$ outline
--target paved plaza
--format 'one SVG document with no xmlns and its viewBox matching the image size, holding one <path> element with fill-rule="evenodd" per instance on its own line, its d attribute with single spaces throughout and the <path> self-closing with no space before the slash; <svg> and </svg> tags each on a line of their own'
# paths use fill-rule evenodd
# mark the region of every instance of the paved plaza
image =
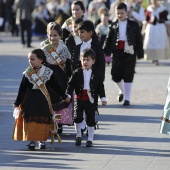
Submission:
<svg viewBox="0 0 170 170">
<path fill-rule="evenodd" d="M 7 33 L 0 33 L 0 38 L 3 42 L 0 42 L 0 169 L 7 170 L 32 170 L 36 169 L 41 170 L 50 169 L 77 170 L 81 169 L 98 170 L 102 169 L 107 170 L 170 170 L 170 136 L 159 134 L 160 123 L 167 91 L 166 87 L 170 74 L 170 60 L 161 60 L 159 66 L 156 66 L 150 62 L 142 60 L 136 62 L 136 72 L 132 89 L 131 102 L 131 106 L 128 107 L 122 106 L 122 103 L 118 103 L 116 99 L 118 92 L 114 84 L 111 80 L 110 72 L 111 66 L 106 66 L 106 73 L 105 86 L 108 103 L 106 107 L 102 107 L 99 101 L 99 110 L 100 114 L 97 118 L 99 121 L 99 129 L 95 130 L 94 147 L 86 149 L 85 144 L 87 138 L 84 134 L 82 145 L 78 147 L 74 145 L 75 133 L 74 127 L 64 126 L 64 131 L 61 137 L 63 143 L 59 144 L 56 139 L 54 144 L 50 144 L 50 138 L 47 142 L 47 150 L 38 150 L 38 144 L 35 151 L 28 151 L 26 146 L 29 142 L 16 141 L 12 140 L 14 122 L 12 105 L 17 95 L 19 85 L 22 77 L 22 72 L 28 67 L 27 54 L 31 49 L 21 47 L 19 37 L 12 37 Z M 34 37 L 32 45 L 38 49 L 41 41 Z"/>
</svg>

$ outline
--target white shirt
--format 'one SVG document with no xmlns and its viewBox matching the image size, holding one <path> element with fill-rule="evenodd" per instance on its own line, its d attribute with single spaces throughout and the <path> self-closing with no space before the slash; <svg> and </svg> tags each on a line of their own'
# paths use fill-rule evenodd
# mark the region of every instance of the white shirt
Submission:
<svg viewBox="0 0 170 170">
<path fill-rule="evenodd" d="M 75 35 L 74 36 L 75 44 L 78 45 L 82 43 L 82 41 L 79 36 Z"/>
<path fill-rule="evenodd" d="M 83 69 L 84 81 L 84 85 L 83 89 L 88 90 L 90 89 L 90 79 L 92 71 L 91 69 L 87 70 L 88 69 Z"/>
<path fill-rule="evenodd" d="M 88 40 L 90 41 L 84 42 L 83 40 L 83 44 L 81 46 L 80 51 L 80 55 L 84 49 L 90 49 L 91 47 L 91 45 L 92 39 Z"/>
<path fill-rule="evenodd" d="M 83 89 L 86 90 L 90 90 L 90 80 L 92 72 L 92 70 L 91 69 L 87 70 L 88 69 L 83 69 L 84 81 L 84 85 Z M 91 91 L 90 93 L 88 92 L 89 99 L 90 101 L 93 100 L 91 95 Z M 103 97 L 102 96 L 101 101 L 106 101 L 106 99 L 107 98 Z"/>
<path fill-rule="evenodd" d="M 121 40 L 126 41 L 127 39 L 126 33 L 127 27 L 127 20 L 123 21 L 119 21 L 118 25 L 119 23 L 119 40 Z"/>
</svg>

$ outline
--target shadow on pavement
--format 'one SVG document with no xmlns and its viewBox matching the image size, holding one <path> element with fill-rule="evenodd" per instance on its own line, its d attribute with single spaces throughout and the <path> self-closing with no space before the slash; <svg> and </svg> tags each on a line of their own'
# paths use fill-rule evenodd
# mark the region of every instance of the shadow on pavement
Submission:
<svg viewBox="0 0 170 170">
<path fill-rule="evenodd" d="M 161 117 L 144 116 L 135 116 L 137 115 L 133 116 L 121 115 L 117 115 L 119 113 L 114 114 L 116 115 L 111 115 L 109 113 L 107 114 L 103 114 L 105 115 L 100 114 L 97 118 L 97 120 L 104 122 L 106 121 L 113 122 L 113 123 L 116 122 L 124 122 L 139 123 L 161 123 Z"/>
<path fill-rule="evenodd" d="M 52 152 L 46 151 L 41 151 L 37 150 L 33 151 L 28 151 L 28 150 L 26 151 L 13 151 L 6 152 L 1 151 L 1 154 L 3 157 L 0 162 L 0 166 L 13 167 L 20 167 L 22 170 L 22 166 L 24 168 L 28 167 L 33 168 L 31 167 L 38 168 L 45 168 L 52 169 L 50 168 L 63 169 L 77 169 L 77 168 L 69 166 L 68 168 L 67 161 L 71 162 L 74 161 L 83 161 L 78 159 L 74 159 L 64 158 L 66 159 L 59 158 L 59 154 L 62 156 L 60 157 L 67 156 L 69 155 L 67 154 L 62 154 L 57 152 L 51 151 Z M 66 163 L 66 164 L 60 163 L 59 162 L 65 161 Z M 10 162 L 8 162 L 5 160 L 9 160 L 9 156 L 10 158 Z"/>
<path fill-rule="evenodd" d="M 126 108 L 127 109 L 142 109 L 143 110 L 144 109 L 149 110 L 147 109 L 159 110 L 163 110 L 164 105 L 158 104 L 148 104 L 144 105 L 140 104 L 132 104 L 129 106 L 124 106 L 121 104 L 108 104 L 105 106 L 101 106 L 100 104 L 99 108 L 107 108 L 118 109 L 122 108 L 122 109 Z"/>
</svg>

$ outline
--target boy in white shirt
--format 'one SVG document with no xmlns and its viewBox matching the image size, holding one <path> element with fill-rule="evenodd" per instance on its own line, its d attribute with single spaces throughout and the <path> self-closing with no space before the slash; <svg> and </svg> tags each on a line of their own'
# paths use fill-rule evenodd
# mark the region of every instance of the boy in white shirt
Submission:
<svg viewBox="0 0 170 170">
<path fill-rule="evenodd" d="M 133 81 L 135 68 L 136 58 L 140 59 L 144 57 L 143 42 L 140 29 L 138 23 L 135 21 L 128 19 L 128 16 L 127 7 L 125 3 L 119 3 L 115 9 L 116 10 L 116 14 L 117 20 L 112 23 L 109 29 L 109 32 L 104 44 L 104 51 L 106 55 L 108 55 L 112 54 L 112 67 L 111 71 L 112 79 L 115 83 L 118 88 L 119 92 L 117 99 L 120 103 L 124 100 L 123 106 L 129 106 L 130 104 L 130 99 L 132 83 Z"/>
<path fill-rule="evenodd" d="M 92 66 L 95 62 L 95 52 L 91 49 L 86 49 L 82 51 L 81 56 L 82 68 L 79 68 L 74 71 L 68 83 L 67 91 L 66 93 L 70 95 L 70 97 L 74 90 L 75 90 L 75 112 L 74 119 L 76 132 L 76 136 L 75 145 L 80 147 L 82 139 L 81 127 L 81 123 L 83 120 L 83 112 L 85 111 L 86 116 L 86 120 L 88 132 L 88 139 L 86 143 L 86 147 L 93 147 L 94 129 L 96 123 L 95 119 L 96 105 L 98 101 L 98 96 L 100 96 L 102 103 L 103 106 L 107 105 L 106 104 L 106 100 L 104 86 L 102 77 L 100 73 L 97 69 L 93 68 L 92 67 Z"/>
</svg>

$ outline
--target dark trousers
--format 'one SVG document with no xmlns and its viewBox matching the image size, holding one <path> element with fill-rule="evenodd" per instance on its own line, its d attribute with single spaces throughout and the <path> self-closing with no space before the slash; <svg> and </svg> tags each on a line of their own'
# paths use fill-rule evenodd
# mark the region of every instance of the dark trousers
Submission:
<svg viewBox="0 0 170 170">
<path fill-rule="evenodd" d="M 90 101 L 77 100 L 76 99 L 75 104 L 74 108 L 75 106 L 74 118 L 74 122 L 76 123 L 80 123 L 82 122 L 84 118 L 83 117 L 83 111 L 85 111 L 86 117 L 86 122 L 89 127 L 91 127 L 95 126 L 95 114 L 96 108 L 95 104 L 90 102 Z"/>
<path fill-rule="evenodd" d="M 136 60 L 136 54 L 132 55 L 128 53 L 124 53 L 124 50 L 117 50 L 113 53 L 112 64 L 111 74 L 112 76 L 112 80 L 116 82 L 121 82 L 119 81 L 124 80 L 124 82 L 132 82 L 134 77 L 135 66 Z"/>
<path fill-rule="evenodd" d="M 29 47 L 31 43 L 32 33 L 32 28 L 31 30 L 32 26 L 32 22 L 30 20 L 24 19 L 25 20 L 20 20 L 20 24 L 21 38 L 21 42 L 24 46 L 26 43 L 24 34 L 25 30 L 27 34 L 27 46 Z"/>
</svg>

